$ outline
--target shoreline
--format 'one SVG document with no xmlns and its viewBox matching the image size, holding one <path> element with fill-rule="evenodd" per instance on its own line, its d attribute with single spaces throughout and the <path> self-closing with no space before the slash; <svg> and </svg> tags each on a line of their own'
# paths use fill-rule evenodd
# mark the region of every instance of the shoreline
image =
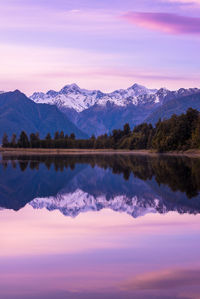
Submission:
<svg viewBox="0 0 200 299">
<path fill-rule="evenodd" d="M 0 148 L 0 154 L 5 155 L 17 155 L 15 154 L 22 155 L 68 155 L 138 155 L 159 156 L 182 156 L 195 157 L 200 158 L 200 150 L 196 149 L 193 149 L 185 151 L 174 151 L 162 153 L 159 153 L 155 151 L 151 150 L 124 150 L 102 149 L 48 149 L 34 148 L 36 149 L 28 148 Z"/>
</svg>

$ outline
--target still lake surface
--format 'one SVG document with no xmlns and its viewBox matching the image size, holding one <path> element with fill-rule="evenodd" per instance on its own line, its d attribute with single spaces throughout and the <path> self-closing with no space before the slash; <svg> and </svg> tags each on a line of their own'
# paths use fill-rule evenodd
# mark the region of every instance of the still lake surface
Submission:
<svg viewBox="0 0 200 299">
<path fill-rule="evenodd" d="M 0 274 L 0 299 L 94 299 L 105 298 L 125 299 L 134 298 L 138 299 L 175 298 L 200 299 L 200 160 L 181 157 L 159 157 L 120 155 L 93 155 L 48 157 L 44 156 L 7 156 L 0 157 Z"/>
</svg>

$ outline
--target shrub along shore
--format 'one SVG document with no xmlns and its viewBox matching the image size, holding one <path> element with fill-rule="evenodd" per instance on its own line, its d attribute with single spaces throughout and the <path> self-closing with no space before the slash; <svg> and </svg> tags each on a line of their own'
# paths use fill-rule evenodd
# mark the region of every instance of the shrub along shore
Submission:
<svg viewBox="0 0 200 299">
<path fill-rule="evenodd" d="M 97 137 L 93 136 L 88 139 L 77 139 L 73 133 L 69 136 L 65 135 L 63 131 L 54 133 L 56 134 L 52 137 L 49 132 L 44 139 L 40 139 L 39 133 L 31 133 L 29 137 L 23 130 L 17 140 L 16 134 L 13 134 L 10 140 L 5 132 L 2 141 L 2 148 L 25 149 L 51 149 L 82 150 L 105 150 L 130 150 L 134 151 L 141 150 L 145 150 L 157 152 L 186 151 L 193 149 L 200 149 L 200 115 L 199 111 L 189 108 L 186 113 L 179 116 L 174 114 L 170 119 L 161 121 L 160 119 L 154 127 L 150 124 L 144 123 L 135 127 L 131 131 L 129 124 L 125 124 L 123 130 L 119 129 L 114 129 L 110 135 L 106 134 Z"/>
</svg>

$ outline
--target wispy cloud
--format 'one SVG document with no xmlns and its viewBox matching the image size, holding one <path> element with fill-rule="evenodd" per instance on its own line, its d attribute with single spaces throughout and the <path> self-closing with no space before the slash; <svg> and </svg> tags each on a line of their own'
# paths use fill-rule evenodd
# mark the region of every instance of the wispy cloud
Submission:
<svg viewBox="0 0 200 299">
<path fill-rule="evenodd" d="M 168 0 L 168 2 L 175 3 L 180 3 L 184 4 L 193 5 L 191 6 L 198 4 L 196 5 L 200 5 L 200 0 Z"/>
<path fill-rule="evenodd" d="M 182 16 L 177 14 L 169 13 L 162 13 L 158 12 L 154 13 L 150 12 L 130 12 L 122 16 L 122 18 L 133 24 L 152 30 L 156 30 L 167 33 L 172 34 L 195 34 L 199 35 L 200 33 L 200 18 L 198 17 L 194 17 Z"/>
<path fill-rule="evenodd" d="M 184 285 L 185 286 L 190 286 L 197 285 L 198 287 L 200 280 L 200 270 L 198 269 L 171 269 L 169 270 L 159 271 L 150 273 L 142 274 L 144 275 L 137 276 L 122 284 L 122 289 L 128 290 L 151 289 L 159 290 L 166 289 L 171 288 L 169 289 L 180 287 Z"/>
<path fill-rule="evenodd" d="M 169 12 L 170 10 L 171 7 L 172 11 L 173 12 L 179 12 L 180 10 L 185 12 L 187 14 L 189 13 L 193 15 L 198 15 L 198 12 L 200 8 L 200 0 L 158 0 L 159 5 L 157 5 L 164 8 L 165 6 L 169 11 L 168 10 L 165 12 Z"/>
<path fill-rule="evenodd" d="M 75 82 L 86 88 L 100 88 L 108 92 L 120 87 L 124 88 L 136 81 L 150 87 L 156 87 L 165 86 L 174 90 L 180 87 L 199 86 L 199 73 L 200 65 L 198 54 L 199 43 L 200 21 L 196 7 L 200 0 L 127 0 L 121 1 L 111 0 L 107 1 L 81 0 L 8 0 L 0 2 L 0 33 L 1 37 L 0 48 L 0 90 L 20 89 L 29 93 L 37 89 L 45 90 L 53 88 L 58 89 L 69 82 Z M 177 40 L 175 34 L 186 34 Z M 153 29 L 152 33 L 142 28 Z M 162 32 L 171 33 L 166 37 Z M 131 12 L 134 6 L 136 12 Z M 192 42 L 188 43 L 188 37 Z"/>
<path fill-rule="evenodd" d="M 1 44 L 0 51 L 0 62 L 1 66 L 0 75 L 0 89 L 5 90 L 19 89 L 29 94 L 33 93 L 36 89 L 44 91 L 51 89 L 60 89 L 66 84 L 75 82 L 88 89 L 101 89 L 104 91 L 112 91 L 120 87 L 125 88 L 135 82 L 138 82 L 153 88 L 163 86 L 174 89 L 182 86 L 189 87 L 199 85 L 199 75 L 195 73 L 186 73 L 179 70 L 174 71 L 158 66 L 153 67 L 140 64 L 133 63 L 134 67 L 125 63 L 118 65 L 118 61 L 123 59 L 119 53 L 105 53 L 101 51 L 95 51 L 71 48 L 51 48 L 45 47 L 19 46 L 11 44 Z"/>
<path fill-rule="evenodd" d="M 113 15 L 109 12 L 102 10 L 70 10 L 55 10 L 48 8 L 45 10 L 40 7 L 35 6 L 31 7 L 26 7 L 26 6 L 22 8 L 17 6 L 9 7 L 0 7 L 0 16 L 1 20 L 0 29 L 19 29 L 17 30 L 25 29 L 43 32 L 45 31 L 54 32 L 56 31 L 67 32 L 71 30 L 82 32 L 88 31 L 92 32 L 112 28 L 117 25 L 117 21 Z M 52 21 L 50 22 L 46 22 L 47 19 Z"/>
</svg>

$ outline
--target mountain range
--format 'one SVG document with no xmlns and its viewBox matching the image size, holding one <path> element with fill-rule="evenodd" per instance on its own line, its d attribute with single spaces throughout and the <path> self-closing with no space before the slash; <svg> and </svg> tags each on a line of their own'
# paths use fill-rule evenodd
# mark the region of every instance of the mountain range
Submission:
<svg viewBox="0 0 200 299">
<path fill-rule="evenodd" d="M 53 104 L 59 107 L 60 109 L 65 108 L 70 108 L 76 110 L 77 112 L 81 112 L 95 105 L 105 106 L 108 101 L 118 106 L 127 106 L 128 104 L 132 104 L 136 106 L 149 102 L 150 103 L 158 101 L 155 95 L 157 91 L 156 89 L 154 90 L 148 89 L 143 86 L 136 84 L 129 88 L 125 90 L 121 89 L 115 91 L 111 93 L 104 93 L 99 90 L 91 90 L 81 89 L 77 84 L 70 84 L 72 85 L 67 85 L 58 92 L 51 90 L 46 93 L 39 92 L 34 93 L 30 98 L 37 103 L 44 103 Z"/>
<path fill-rule="evenodd" d="M 14 133 L 18 135 L 23 129 L 27 134 L 40 132 L 40 137 L 45 137 L 48 132 L 53 135 L 56 131 L 60 131 L 63 130 L 66 134 L 75 133 L 76 136 L 80 138 L 86 138 L 88 134 L 85 134 L 74 125 L 55 105 L 41 104 L 36 104 L 22 93 L 17 90 L 13 92 L 4 93 L 0 94 L 0 139 L 5 132 L 10 137 Z"/>
<path fill-rule="evenodd" d="M 50 211 L 57 210 L 66 216 L 75 217 L 81 213 L 91 211 L 99 211 L 106 208 L 119 212 L 127 213 L 133 217 L 139 217 L 149 213 L 159 213 L 163 214 L 171 211 L 175 211 L 181 214 L 183 213 L 200 214 L 200 204 L 199 185 L 195 184 L 199 182 L 198 175 L 199 167 L 197 167 L 196 162 L 186 159 L 171 157 L 166 160 L 165 157 L 158 158 L 152 157 L 125 156 L 121 155 L 113 157 L 101 156 L 92 156 L 43 157 L 39 156 L 29 157 L 17 157 L 11 156 L 11 161 L 7 155 L 0 164 L 0 174 L 1 178 L 0 191 L 0 208 L 18 210 L 29 204 L 36 209 L 46 209 Z M 128 179 L 125 175 L 128 172 L 130 174 Z M 189 200 L 188 196 L 193 191 Z M 194 177 L 197 181 L 194 184 Z"/>
<path fill-rule="evenodd" d="M 0 139 L 5 131 L 10 137 L 12 133 L 19 134 L 23 129 L 29 134 L 32 132 L 39 132 L 41 137 L 45 137 L 47 133 L 53 134 L 57 131 L 63 130 L 66 134 L 75 133 L 77 138 L 86 138 L 93 135 L 97 136 L 105 133 L 109 134 L 114 129 L 121 129 L 127 121 L 132 128 L 137 125 L 143 122 L 147 122 L 155 125 L 159 119 L 170 118 L 173 113 L 180 114 L 185 112 L 190 107 L 200 110 L 200 89 L 196 88 L 192 88 L 186 89 L 182 88 L 176 91 L 171 91 L 165 88 L 157 89 L 149 89 L 136 83 L 127 89 L 120 89 L 110 93 L 104 93 L 99 90 L 91 90 L 81 89 L 77 84 L 71 84 L 64 87 L 59 91 L 50 90 L 46 93 L 38 92 L 33 93 L 29 98 L 19 91 L 9 92 L 0 92 Z"/>
<path fill-rule="evenodd" d="M 168 118 L 175 113 L 180 114 L 186 111 L 190 106 L 199 110 L 200 110 L 200 89 L 194 88 L 186 89 L 182 88 L 176 91 L 171 91 L 164 88 L 158 89 L 149 89 L 141 85 L 135 84 L 127 89 L 120 89 L 110 93 L 104 93 L 99 90 L 90 90 L 82 89 L 74 83 L 70 85 L 67 85 L 58 92 L 51 90 L 46 93 L 34 93 L 30 98 L 36 103 L 46 103 L 50 105 L 55 105 L 80 129 L 89 135 L 93 134 L 97 136 L 101 134 L 108 133 L 117 128 L 122 128 L 125 123 L 128 122 L 132 128 L 136 125 L 146 121 L 155 124 L 159 119 Z"/>
</svg>

